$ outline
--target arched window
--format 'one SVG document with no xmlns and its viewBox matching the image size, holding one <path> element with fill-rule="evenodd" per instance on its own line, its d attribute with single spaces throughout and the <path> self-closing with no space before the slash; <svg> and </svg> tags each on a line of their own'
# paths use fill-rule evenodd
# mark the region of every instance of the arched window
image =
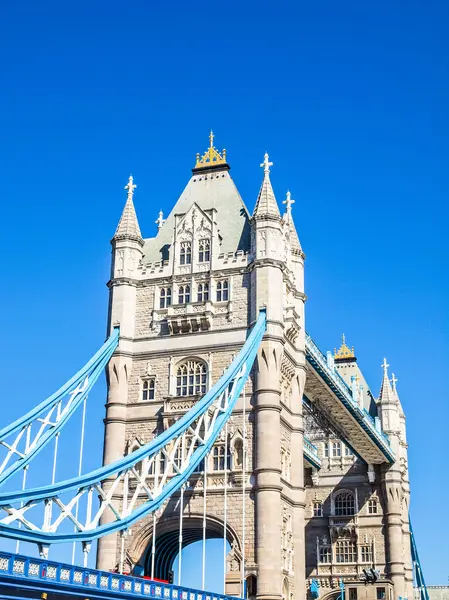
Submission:
<svg viewBox="0 0 449 600">
<path fill-rule="evenodd" d="M 183 242 L 181 243 L 180 254 L 180 264 L 182 265 L 191 264 L 191 259 L 192 247 L 190 242 Z"/>
<path fill-rule="evenodd" d="M 190 287 L 191 286 L 187 285 L 185 286 L 181 286 L 179 287 L 178 296 L 178 303 L 181 304 L 186 304 L 190 302 Z"/>
<path fill-rule="evenodd" d="M 213 454 L 213 471 L 220 471 L 225 470 L 225 445 L 220 445 L 218 446 L 214 446 L 212 456 Z M 229 471 L 231 467 L 231 456 L 230 449 L 228 443 L 228 450 L 227 463 L 226 467 Z"/>
<path fill-rule="evenodd" d="M 170 287 L 165 287 L 167 288 L 161 288 L 160 293 L 160 308 L 166 308 L 171 305 L 171 300 L 172 292 Z"/>
<path fill-rule="evenodd" d="M 205 302 L 209 300 L 209 284 L 207 283 L 200 283 L 198 286 L 198 302 Z"/>
<path fill-rule="evenodd" d="M 376 499 L 370 499 L 368 503 L 368 513 L 371 514 L 377 514 L 378 510 L 377 501 Z"/>
<path fill-rule="evenodd" d="M 227 280 L 222 280 L 224 281 L 220 281 L 217 283 L 216 294 L 217 302 L 224 301 L 228 301 L 229 297 L 229 284 Z"/>
<path fill-rule="evenodd" d="M 332 444 L 332 457 L 340 457 L 341 455 L 341 443 L 338 441 L 334 441 Z"/>
<path fill-rule="evenodd" d="M 354 515 L 355 511 L 355 504 L 354 493 L 347 491 L 339 491 L 334 497 L 335 516 L 347 516 Z"/>
<path fill-rule="evenodd" d="M 199 262 L 209 262 L 210 260 L 210 240 L 208 239 L 201 239 L 203 240 L 199 240 Z"/>
<path fill-rule="evenodd" d="M 234 450 L 233 469 L 236 470 L 241 470 L 243 466 L 243 441 L 241 438 L 237 438 L 234 443 Z"/>
<path fill-rule="evenodd" d="M 176 374 L 176 396 L 186 396 L 202 394 L 206 393 L 207 374 L 206 365 L 199 361 L 189 360 L 178 366 Z"/>
<path fill-rule="evenodd" d="M 323 514 L 322 503 L 319 501 L 314 501 L 313 506 L 313 516 L 315 517 L 319 517 L 323 516 Z"/>
<path fill-rule="evenodd" d="M 155 397 L 155 377 L 143 380 L 142 385 L 142 401 L 146 401 L 153 400 Z"/>
<path fill-rule="evenodd" d="M 356 546 L 354 542 L 350 540 L 341 540 L 336 542 L 335 549 L 336 563 L 349 563 L 356 562 Z"/>
</svg>

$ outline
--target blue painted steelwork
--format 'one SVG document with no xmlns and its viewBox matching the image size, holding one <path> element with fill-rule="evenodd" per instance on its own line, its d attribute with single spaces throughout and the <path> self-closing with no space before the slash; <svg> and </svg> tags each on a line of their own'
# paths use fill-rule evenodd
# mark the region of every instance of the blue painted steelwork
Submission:
<svg viewBox="0 0 449 600">
<path fill-rule="evenodd" d="M 317 469 L 321 469 L 321 461 L 318 455 L 318 451 L 316 446 L 304 435 L 303 442 L 303 452 L 305 460 L 313 467 Z"/>
<path fill-rule="evenodd" d="M 133 598 L 149 598 L 161 600 L 227 600 L 233 597 L 153 581 L 146 579 L 80 567 L 52 561 L 8 553 L 0 551 L 0 585 L 13 585 L 17 587 L 30 588 L 43 591 L 56 591 L 62 593 L 82 592 L 86 596 L 92 597 L 97 593 L 99 597 L 107 597 L 122 598 L 126 600 Z"/>
<path fill-rule="evenodd" d="M 209 453 L 220 431 L 229 417 L 249 375 L 266 327 L 265 311 L 261 311 L 259 317 L 242 349 L 221 378 L 201 400 L 175 423 L 151 442 L 121 459 L 85 475 L 56 484 L 32 489 L 0 494 L 0 508 L 6 515 L 0 519 L 0 536 L 47 545 L 52 543 L 76 541 L 88 542 L 113 532 L 125 530 L 146 515 L 156 510 L 186 482 L 197 466 Z M 152 494 L 148 492 L 148 485 L 144 490 L 148 495 L 148 500 L 142 504 L 138 504 L 134 496 L 132 507 L 119 513 L 111 500 L 103 490 L 102 483 L 109 479 L 127 486 L 126 478 L 131 472 L 135 473 L 135 466 L 143 460 L 154 459 L 158 453 L 167 453 L 165 448 L 191 430 L 194 422 L 207 417 L 209 429 L 195 450 L 189 454 L 188 463 L 177 469 L 172 477 L 164 476 L 160 487 Z M 93 493 L 100 495 L 100 505 L 109 508 L 114 514 L 115 519 L 108 523 L 98 524 L 102 511 L 93 516 L 86 516 L 86 526 L 75 522 L 76 530 L 71 532 L 57 530 L 63 521 L 61 517 L 53 524 L 35 520 L 25 516 L 27 510 L 32 509 L 40 503 L 43 509 L 50 503 L 56 503 L 61 508 L 59 496 L 72 491 L 72 499 L 63 503 L 64 515 L 72 516 L 72 510 L 84 493 L 92 504 Z M 215 412 L 210 418 L 209 413 L 214 406 Z M 24 504 L 19 508 L 12 507 L 19 504 Z"/>
<path fill-rule="evenodd" d="M 416 582 L 416 585 L 419 591 L 420 600 L 429 600 L 429 596 L 421 566 L 415 539 L 413 532 L 412 526 L 410 520 L 409 522 L 410 528 L 411 546 L 412 562 L 413 564 Z"/>
<path fill-rule="evenodd" d="M 395 456 L 390 446 L 390 442 L 387 436 L 377 428 L 373 419 L 367 412 L 358 405 L 357 400 L 353 398 L 351 390 L 336 370 L 330 368 L 325 357 L 308 334 L 306 336 L 306 358 L 310 365 L 314 368 L 355 420 L 380 450 L 391 465 L 395 460 Z"/>
<path fill-rule="evenodd" d="M 15 473 L 25 467 L 61 430 L 69 419 L 86 398 L 107 364 L 118 344 L 119 334 L 120 329 L 116 328 L 106 342 L 82 369 L 54 394 L 27 413 L 0 431 L 0 445 L 8 449 L 7 455 L 0 466 L 0 486 Z M 21 451 L 19 443 L 25 444 L 25 448 Z M 36 427 L 36 432 L 32 434 L 32 426 Z M 15 461 L 8 466 L 11 460 Z"/>
</svg>

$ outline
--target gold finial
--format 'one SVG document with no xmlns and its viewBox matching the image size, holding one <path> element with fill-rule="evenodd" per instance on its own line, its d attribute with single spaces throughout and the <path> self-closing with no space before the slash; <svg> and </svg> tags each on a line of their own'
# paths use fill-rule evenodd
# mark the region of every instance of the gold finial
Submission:
<svg viewBox="0 0 449 600">
<path fill-rule="evenodd" d="M 217 165 L 226 164 L 226 150 L 223 150 L 220 154 L 213 145 L 215 136 L 211 129 L 209 136 L 210 145 L 208 149 L 202 157 L 198 152 L 196 158 L 196 163 L 195 168 L 205 168 Z"/>
<path fill-rule="evenodd" d="M 123 188 L 126 190 L 128 190 L 128 199 L 132 200 L 133 196 L 134 190 L 137 186 L 134 184 L 133 183 L 133 178 L 131 174 L 128 181 L 128 184 Z"/>
<path fill-rule="evenodd" d="M 346 341 L 345 335 L 343 333 L 342 338 L 342 343 L 340 349 L 337 351 L 336 347 L 334 350 L 334 359 L 340 359 L 355 358 L 354 350 L 354 346 L 351 349 L 347 346 Z"/>
</svg>

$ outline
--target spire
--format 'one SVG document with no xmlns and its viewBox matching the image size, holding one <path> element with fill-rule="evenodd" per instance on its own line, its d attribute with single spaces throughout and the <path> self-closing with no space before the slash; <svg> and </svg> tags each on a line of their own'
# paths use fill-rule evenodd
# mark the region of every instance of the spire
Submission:
<svg viewBox="0 0 449 600">
<path fill-rule="evenodd" d="M 271 183 L 269 173 L 270 175 L 270 168 L 274 164 L 269 161 L 269 157 L 268 153 L 265 153 L 264 158 L 264 162 L 260 164 L 260 167 L 264 169 L 264 177 L 253 214 L 253 217 L 258 218 L 262 218 L 266 217 L 271 218 L 280 218 L 280 213 Z"/>
<path fill-rule="evenodd" d="M 291 246 L 292 250 L 297 252 L 302 253 L 302 249 L 293 220 L 292 213 L 292 205 L 296 202 L 291 197 L 291 192 L 288 190 L 286 195 L 286 199 L 282 203 L 286 205 L 286 211 L 282 218 L 287 225 L 290 233 L 290 238 Z"/>
<path fill-rule="evenodd" d="M 393 372 L 391 381 L 392 389 L 393 393 L 399 406 L 400 412 L 400 416 L 405 417 L 402 407 L 397 390 L 397 386 L 396 385 L 398 380 L 395 375 Z"/>
<path fill-rule="evenodd" d="M 165 220 L 163 217 L 163 212 L 161 209 L 159 212 L 158 219 L 154 222 L 157 224 L 158 228 L 158 232 L 162 227 L 165 222 Z"/>
<path fill-rule="evenodd" d="M 385 357 L 384 360 L 381 366 L 382 366 L 384 374 L 383 375 L 383 379 L 379 396 L 379 402 L 383 404 L 389 404 L 396 403 L 396 399 L 392 388 L 390 382 L 388 375 L 388 368 L 389 366 Z"/>
<path fill-rule="evenodd" d="M 127 200 L 114 236 L 114 239 L 121 238 L 142 240 L 142 237 L 135 210 L 133 200 L 134 189 L 137 187 L 133 182 L 133 178 L 131 174 L 128 181 L 128 184 L 123 188 L 128 191 Z"/>
</svg>

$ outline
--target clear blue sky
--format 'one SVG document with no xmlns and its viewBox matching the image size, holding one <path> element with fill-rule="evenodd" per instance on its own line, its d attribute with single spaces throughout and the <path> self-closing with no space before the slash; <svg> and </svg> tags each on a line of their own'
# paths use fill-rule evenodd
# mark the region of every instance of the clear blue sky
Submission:
<svg viewBox="0 0 449 600">
<path fill-rule="evenodd" d="M 295 200 L 294 217 L 306 255 L 307 328 L 324 350 L 333 348 L 345 332 L 375 393 L 381 384 L 381 362 L 385 354 L 399 379 L 398 386 L 407 417 L 414 526 L 428 583 L 445 584 L 449 575 L 447 446 L 449 419 L 447 377 L 449 283 L 447 275 L 448 252 L 449 140 L 449 4 L 442 0 L 358 2 L 316 0 L 312 2 L 84 2 L 4 2 L 2 7 L 0 108 L 2 195 L 2 234 L 0 239 L 3 273 L 0 306 L 2 317 L 2 421 L 6 423 L 52 391 L 88 358 L 105 338 L 110 242 L 125 200 L 124 186 L 131 171 L 138 186 L 134 199 L 144 237 L 154 235 L 158 209 L 169 210 L 187 182 L 196 152 L 205 150 L 210 127 L 216 132 L 216 146 L 227 148 L 232 174 L 249 209 L 253 208 L 262 175 L 259 165 L 266 149 L 273 161 L 272 181 L 280 202 L 289 187 Z M 99 465 L 101 458 L 104 382 L 90 400 L 87 468 Z"/>
</svg>

